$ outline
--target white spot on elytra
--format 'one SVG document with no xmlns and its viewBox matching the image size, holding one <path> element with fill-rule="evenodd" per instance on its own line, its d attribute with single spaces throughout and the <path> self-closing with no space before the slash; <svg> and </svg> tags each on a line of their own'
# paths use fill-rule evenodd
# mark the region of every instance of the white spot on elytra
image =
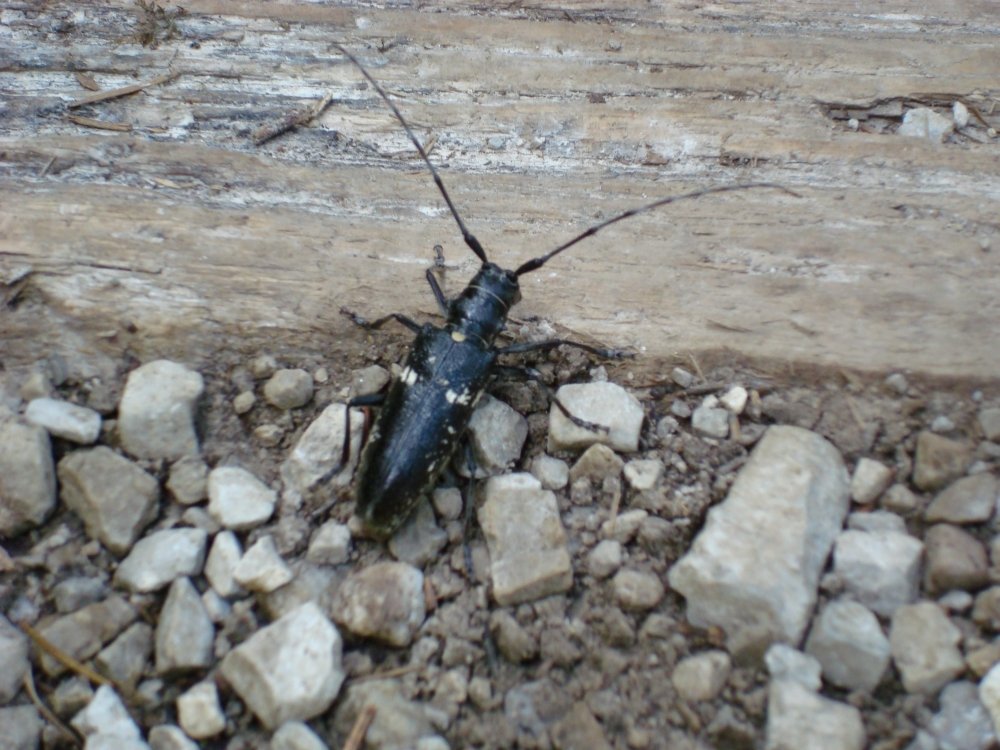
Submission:
<svg viewBox="0 0 1000 750">
<path fill-rule="evenodd" d="M 452 389 L 448 389 L 445 394 L 446 400 L 450 403 L 455 403 L 459 396 Z"/>
<path fill-rule="evenodd" d="M 405 367 L 402 372 L 400 377 L 404 384 L 411 386 L 418 382 L 418 376 L 416 372 L 409 367 Z"/>
<path fill-rule="evenodd" d="M 451 338 L 456 342 L 462 342 L 466 340 L 466 335 L 459 331 L 452 331 Z"/>
</svg>

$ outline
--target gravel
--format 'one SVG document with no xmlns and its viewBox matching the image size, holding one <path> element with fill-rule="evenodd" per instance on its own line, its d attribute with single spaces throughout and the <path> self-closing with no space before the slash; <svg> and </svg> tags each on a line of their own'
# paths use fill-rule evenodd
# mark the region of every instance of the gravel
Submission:
<svg viewBox="0 0 1000 750">
<path fill-rule="evenodd" d="M 614 429 L 569 444 L 550 441 L 561 411 L 548 411 L 536 386 L 506 386 L 476 437 L 493 477 L 480 482 L 450 476 L 387 546 L 351 536 L 349 484 L 364 430 L 363 413 L 352 413 L 351 461 L 327 483 L 315 484 L 340 461 L 349 375 L 331 361 L 284 362 L 268 355 L 220 373 L 159 360 L 132 371 L 118 405 L 102 394 L 96 445 L 79 443 L 50 421 L 50 411 L 94 403 L 72 375 L 41 384 L 11 379 L 10 412 L 0 422 L 0 589 L 9 619 L 0 619 L 0 720 L 13 747 L 51 746 L 53 736 L 22 687 L 32 662 L 35 684 L 54 711 L 85 733 L 88 747 L 187 749 L 199 747 L 339 748 L 366 704 L 379 705 L 365 747 L 786 748 L 895 747 L 986 750 L 994 744 L 1000 715 L 1000 541 L 996 516 L 1000 395 L 985 387 L 976 395 L 928 386 L 915 374 L 869 385 L 819 382 L 754 390 L 754 378 L 725 367 L 711 374 L 676 373 L 657 394 L 608 382 L 581 383 L 605 412 L 572 412 Z M 91 684 L 37 648 L 15 623 L 24 620 L 61 651 L 113 678 L 122 691 Z M 263 394 L 270 379 L 287 370 L 309 374 L 309 400 L 281 411 Z M 727 432 L 704 433 L 700 409 L 722 411 Z M 587 378 L 571 355 L 544 377 Z M 151 382 L 173 394 L 144 405 L 135 402 Z M 355 372 L 358 389 L 374 385 L 385 371 Z M 238 416 L 231 403 L 239 393 L 251 396 Z M 467 531 L 463 511 L 467 498 L 474 518 Z M 172 403 L 173 417 L 151 416 Z"/>
</svg>

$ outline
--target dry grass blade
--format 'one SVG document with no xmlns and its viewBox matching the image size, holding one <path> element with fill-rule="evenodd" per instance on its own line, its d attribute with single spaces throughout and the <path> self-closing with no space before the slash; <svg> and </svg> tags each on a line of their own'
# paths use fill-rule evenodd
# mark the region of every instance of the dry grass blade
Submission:
<svg viewBox="0 0 1000 750">
<path fill-rule="evenodd" d="M 17 624 L 35 644 L 40 649 L 69 669 L 86 678 L 97 685 L 109 685 L 118 689 L 113 681 L 95 671 L 66 653 L 46 639 L 39 631 L 25 621 L 21 621 Z"/>
<path fill-rule="evenodd" d="M 23 679 L 23 686 L 30 699 L 38 711 L 47 721 L 58 729 L 72 741 L 76 747 L 83 747 L 84 739 L 77 731 L 63 722 L 42 700 L 38 694 L 34 683 L 33 672 L 30 665 Z"/>
<path fill-rule="evenodd" d="M 366 734 L 376 714 L 377 708 L 372 705 L 366 705 L 359 714 L 341 750 L 360 750 Z"/>
<path fill-rule="evenodd" d="M 127 123 L 118 123 L 102 121 L 97 119 L 76 115 L 68 115 L 68 119 L 76 124 L 86 127 L 97 129 L 114 131 L 119 132 L 130 132 L 133 127 Z"/>
<path fill-rule="evenodd" d="M 71 109 L 76 108 L 112 99 L 130 95 L 141 91 L 147 88 L 168 82 L 179 76 L 179 73 L 167 73 L 144 83 L 135 84 L 105 91 L 100 91 L 73 101 L 66 106 Z"/>
</svg>

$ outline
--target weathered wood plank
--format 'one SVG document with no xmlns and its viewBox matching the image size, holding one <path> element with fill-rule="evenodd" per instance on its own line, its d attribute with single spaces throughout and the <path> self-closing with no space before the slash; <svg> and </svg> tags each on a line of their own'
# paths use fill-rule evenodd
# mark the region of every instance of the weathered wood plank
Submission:
<svg viewBox="0 0 1000 750">
<path fill-rule="evenodd" d="M 801 199 L 759 190 L 682 203 L 611 228 L 525 281 L 520 316 L 541 315 L 586 336 L 639 348 L 648 369 L 677 356 L 726 347 L 747 356 L 880 371 L 890 369 L 987 378 L 1000 371 L 1000 348 L 988 346 L 1000 318 L 1000 145 L 987 128 L 1000 126 L 1000 60 L 994 50 L 1000 23 L 989 2 L 951 3 L 881 3 L 871 12 L 825 3 L 663 5 L 633 2 L 518 4 L 490 10 L 475 4 L 413 8 L 196 0 L 176 22 L 177 35 L 146 48 L 133 41 L 141 13 L 129 3 L 8 3 L 0 18 L 4 52 L 0 146 L 0 271 L 27 263 L 35 269 L 16 306 L 3 310 L 3 360 L 21 364 L 61 346 L 207 360 L 224 351 L 282 350 L 349 351 L 365 338 L 336 314 L 340 304 L 375 313 L 435 311 L 421 274 L 438 242 L 461 270 L 448 275 L 453 289 L 475 268 L 419 160 L 384 107 L 329 42 L 350 44 L 391 92 L 426 142 L 467 222 L 499 262 L 509 266 L 543 252 L 596 220 L 666 194 L 729 182 L 769 179 L 797 190 Z M 895 135 L 893 118 L 874 117 L 855 132 L 833 114 L 896 98 L 902 110 L 927 100 L 942 114 L 958 98 L 983 118 L 942 145 Z M 178 72 L 177 79 L 128 97 L 79 108 L 73 112 L 133 127 L 130 134 L 85 129 L 67 119 L 66 104 L 87 94 L 73 72 L 86 72 L 107 90 Z M 252 134 L 330 93 L 333 103 L 313 124 L 258 147 Z"/>
</svg>

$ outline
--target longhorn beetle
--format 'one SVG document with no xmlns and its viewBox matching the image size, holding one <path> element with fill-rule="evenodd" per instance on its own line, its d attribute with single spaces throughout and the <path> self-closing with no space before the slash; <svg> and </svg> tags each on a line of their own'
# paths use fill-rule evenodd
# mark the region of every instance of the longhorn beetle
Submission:
<svg viewBox="0 0 1000 750">
<path fill-rule="evenodd" d="M 681 200 L 716 193 L 753 188 L 774 188 L 796 195 L 780 185 L 762 182 L 725 185 L 672 196 L 624 212 L 591 227 L 552 250 L 509 271 L 490 261 L 478 239 L 467 229 L 427 153 L 392 100 L 358 60 L 340 44 L 332 45 L 354 64 L 394 114 L 430 172 L 467 245 L 483 264 L 459 296 L 448 300 L 429 267 L 426 278 L 446 321 L 443 327 L 421 325 L 401 313 L 393 313 L 370 322 L 346 310 L 341 311 L 370 330 L 394 319 L 417 335 L 401 373 L 394 378 L 387 393 L 351 399 L 345 412 L 344 440 L 340 462 L 324 478 L 332 476 L 346 464 L 350 453 L 350 407 L 382 404 L 362 453 L 356 480 L 356 513 L 368 533 L 378 538 L 388 538 L 403 524 L 421 498 L 431 492 L 456 449 L 477 403 L 497 368 L 498 355 L 551 349 L 560 346 L 572 346 L 603 357 L 620 357 L 622 353 L 562 339 L 494 346 L 496 338 L 504 328 L 511 307 L 520 300 L 519 277 L 540 268 L 557 255 L 608 226 L 634 215 Z M 554 403 L 575 423 L 593 430 L 607 429 L 576 418 L 553 396 Z M 539 380 L 538 373 L 526 368 L 517 368 L 531 379 Z"/>
</svg>

